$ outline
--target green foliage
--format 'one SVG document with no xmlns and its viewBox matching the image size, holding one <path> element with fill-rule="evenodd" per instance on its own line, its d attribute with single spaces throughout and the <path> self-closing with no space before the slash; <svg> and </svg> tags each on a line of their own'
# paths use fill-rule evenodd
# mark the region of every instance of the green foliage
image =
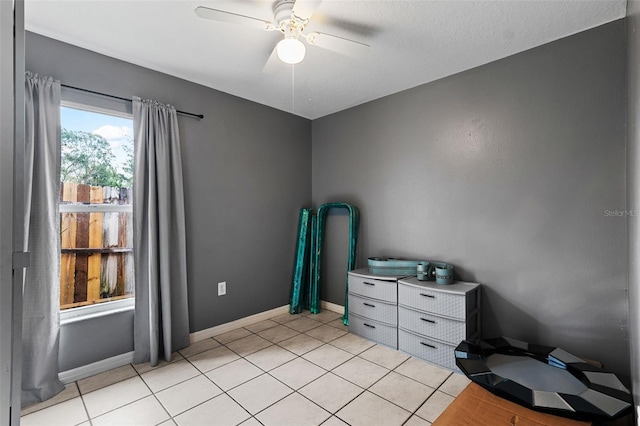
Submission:
<svg viewBox="0 0 640 426">
<path fill-rule="evenodd" d="M 62 128 L 61 137 L 61 181 L 95 186 L 130 187 L 132 182 L 133 166 L 133 153 L 131 148 L 127 149 L 128 164 L 123 165 L 123 172 L 119 172 L 115 165 L 115 156 L 108 141 L 100 135 L 81 131 L 72 131 Z"/>
<path fill-rule="evenodd" d="M 133 186 L 134 159 L 134 154 L 133 147 L 128 145 L 121 146 L 126 154 L 126 161 L 122 164 L 122 168 L 124 180 L 124 187 L 129 188 Z"/>
</svg>

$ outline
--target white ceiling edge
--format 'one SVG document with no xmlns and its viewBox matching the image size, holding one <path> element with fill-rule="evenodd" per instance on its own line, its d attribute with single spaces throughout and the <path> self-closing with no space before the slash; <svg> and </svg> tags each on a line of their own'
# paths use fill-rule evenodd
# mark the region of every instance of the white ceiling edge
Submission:
<svg viewBox="0 0 640 426">
<path fill-rule="evenodd" d="M 292 99 L 291 74 L 286 68 L 277 75 L 262 75 L 262 66 L 277 38 L 274 34 L 196 18 L 193 9 L 200 4 L 269 19 L 271 3 L 265 0 L 222 1 L 167 1 L 27 0 L 26 27 L 29 31 L 127 62 L 160 72 L 309 119 L 315 119 L 508 57 L 622 18 L 626 15 L 626 0 L 492 1 L 363 1 L 325 0 L 316 14 L 319 22 L 308 27 L 371 43 L 371 56 L 359 61 L 309 46 L 306 60 L 295 67 L 295 110 Z M 356 28 L 374 29 L 367 34 L 354 34 L 348 22 L 358 20 Z M 170 41 L 160 51 L 153 43 L 153 37 L 165 37 Z M 138 18 L 150 8 L 155 12 L 154 18 L 145 21 Z M 132 34 L 139 40 L 139 44 L 127 42 Z M 170 25 L 158 29 L 158 23 Z"/>
</svg>

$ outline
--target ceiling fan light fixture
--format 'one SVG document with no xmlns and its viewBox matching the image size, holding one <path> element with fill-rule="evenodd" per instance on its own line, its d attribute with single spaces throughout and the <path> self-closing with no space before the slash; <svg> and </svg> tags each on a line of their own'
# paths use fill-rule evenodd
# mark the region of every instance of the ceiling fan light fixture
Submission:
<svg viewBox="0 0 640 426">
<path fill-rule="evenodd" d="M 284 62 L 291 65 L 296 64 L 300 62 L 304 59 L 306 51 L 306 47 L 301 41 L 296 38 L 291 37 L 287 37 L 280 41 L 276 46 L 278 57 Z"/>
</svg>

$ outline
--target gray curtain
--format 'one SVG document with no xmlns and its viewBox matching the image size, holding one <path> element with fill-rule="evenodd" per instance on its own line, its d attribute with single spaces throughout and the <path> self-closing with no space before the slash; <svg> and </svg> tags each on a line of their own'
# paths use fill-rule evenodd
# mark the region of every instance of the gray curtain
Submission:
<svg viewBox="0 0 640 426">
<path fill-rule="evenodd" d="M 151 361 L 151 365 L 156 365 L 160 357 L 170 361 L 172 352 L 189 345 L 185 228 L 184 201 L 181 158 L 177 116 L 175 107 L 133 97 L 133 108 L 135 156 L 133 201 L 134 221 L 135 294 L 134 346 L 136 363 Z"/>
<path fill-rule="evenodd" d="M 27 72 L 25 78 L 25 234 L 26 250 L 30 252 L 30 266 L 26 269 L 23 293 L 22 406 L 45 400 L 60 392 L 64 387 L 58 379 L 60 249 L 59 216 L 60 120 L 60 83 L 50 78 L 42 78 Z"/>
</svg>

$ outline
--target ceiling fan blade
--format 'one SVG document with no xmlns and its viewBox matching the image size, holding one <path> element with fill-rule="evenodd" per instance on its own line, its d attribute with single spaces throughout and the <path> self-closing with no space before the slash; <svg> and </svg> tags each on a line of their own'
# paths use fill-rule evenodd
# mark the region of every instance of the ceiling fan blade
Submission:
<svg viewBox="0 0 640 426">
<path fill-rule="evenodd" d="M 310 19 L 313 14 L 319 6 L 323 0 L 296 0 L 292 10 L 293 14 L 299 18 L 304 19 Z"/>
<path fill-rule="evenodd" d="M 312 32 L 306 36 L 309 44 L 323 48 L 345 55 L 358 58 L 368 54 L 370 46 L 366 44 L 343 38 L 327 34 L 316 32 Z"/>
<path fill-rule="evenodd" d="M 200 6 L 195 9 L 196 15 L 200 18 L 241 25 L 250 26 L 268 31 L 276 29 L 273 23 L 259 19 L 233 13 Z"/>
<path fill-rule="evenodd" d="M 274 74 L 283 68 L 284 63 L 280 60 L 277 54 L 277 45 L 273 50 L 266 63 L 262 71 L 263 73 L 268 74 Z"/>
</svg>

